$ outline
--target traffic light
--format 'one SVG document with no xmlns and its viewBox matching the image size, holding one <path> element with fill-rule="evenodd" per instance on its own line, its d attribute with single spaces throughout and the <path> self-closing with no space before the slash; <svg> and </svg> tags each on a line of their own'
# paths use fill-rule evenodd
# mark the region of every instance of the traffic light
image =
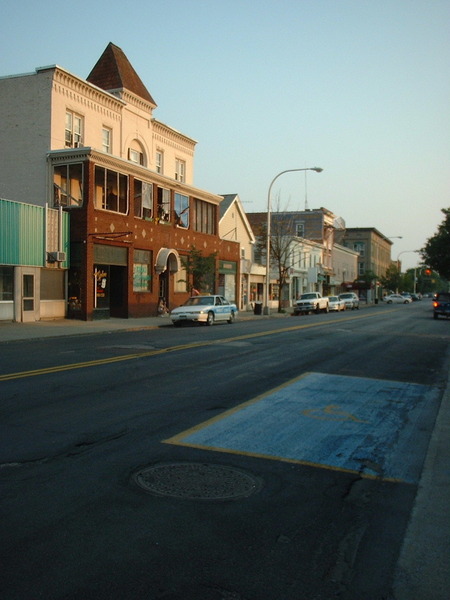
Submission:
<svg viewBox="0 0 450 600">
<path fill-rule="evenodd" d="M 426 276 L 431 276 L 432 272 L 433 271 L 429 268 L 426 268 L 424 272 Z"/>
</svg>

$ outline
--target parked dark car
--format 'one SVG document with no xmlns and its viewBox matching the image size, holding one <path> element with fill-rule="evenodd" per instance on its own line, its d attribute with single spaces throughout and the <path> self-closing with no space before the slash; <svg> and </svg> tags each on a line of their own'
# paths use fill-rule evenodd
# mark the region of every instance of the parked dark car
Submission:
<svg viewBox="0 0 450 600">
<path fill-rule="evenodd" d="M 450 317 L 450 292 L 439 292 L 434 296 L 433 303 L 433 318 L 437 320 L 439 316 L 444 316 L 448 318 Z"/>
</svg>

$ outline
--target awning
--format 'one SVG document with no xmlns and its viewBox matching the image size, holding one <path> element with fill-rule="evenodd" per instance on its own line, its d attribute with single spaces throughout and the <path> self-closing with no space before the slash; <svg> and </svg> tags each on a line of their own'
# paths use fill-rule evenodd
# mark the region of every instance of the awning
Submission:
<svg viewBox="0 0 450 600">
<path fill-rule="evenodd" d="M 168 269 L 170 273 L 175 273 L 179 271 L 181 267 L 180 257 L 178 253 L 175 249 L 161 248 L 157 256 L 155 264 L 155 269 L 156 273 L 160 274 L 164 272 Z"/>
</svg>

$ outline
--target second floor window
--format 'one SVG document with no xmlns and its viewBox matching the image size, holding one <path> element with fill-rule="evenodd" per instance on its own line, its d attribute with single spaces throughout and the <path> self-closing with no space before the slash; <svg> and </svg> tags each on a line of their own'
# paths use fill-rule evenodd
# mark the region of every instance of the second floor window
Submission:
<svg viewBox="0 0 450 600">
<path fill-rule="evenodd" d="M 176 161 L 175 170 L 175 179 L 183 183 L 185 182 L 185 162 L 177 159 Z"/>
<path fill-rule="evenodd" d="M 83 200 L 83 167 L 82 163 L 55 165 L 53 171 L 53 205 L 56 207 L 62 206 L 67 207 L 78 207 L 82 206 Z"/>
<path fill-rule="evenodd" d="M 166 222 L 170 222 L 170 191 L 171 190 L 159 187 L 157 189 L 157 216 L 160 221 Z"/>
<path fill-rule="evenodd" d="M 117 212 L 124 214 L 128 214 L 128 176 L 116 172 L 96 165 L 95 170 L 95 204 L 96 208 Z"/>
<path fill-rule="evenodd" d="M 194 229 L 199 232 L 216 235 L 216 206 L 210 203 L 196 199 L 195 202 L 195 214 Z"/>
<path fill-rule="evenodd" d="M 177 226 L 188 228 L 189 226 L 189 197 L 179 193 L 175 193 L 174 200 L 174 208 L 175 222 Z"/>
<path fill-rule="evenodd" d="M 135 179 L 134 182 L 134 215 L 137 217 L 148 220 L 152 218 L 153 214 L 153 188 L 152 184 Z"/>
<path fill-rule="evenodd" d="M 83 117 L 74 113 L 70 111 L 66 111 L 65 124 L 65 147 L 77 148 L 83 145 Z"/>
</svg>

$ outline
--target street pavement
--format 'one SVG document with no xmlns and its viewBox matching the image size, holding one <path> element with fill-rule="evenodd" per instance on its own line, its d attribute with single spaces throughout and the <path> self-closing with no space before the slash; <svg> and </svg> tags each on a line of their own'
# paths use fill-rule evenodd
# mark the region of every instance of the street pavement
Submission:
<svg viewBox="0 0 450 600">
<path fill-rule="evenodd" d="M 421 477 L 415 502 L 398 562 L 392 597 L 385 600 L 447 600 L 450 596 L 450 417 L 450 368 L 448 368 L 448 378 L 442 401 L 430 442 Z M 80 321 L 66 319 L 28 323 L 0 322 L 0 344 L 6 342 L 1 352 L 7 352 L 8 342 L 22 341 L 54 337 L 106 333 L 118 331 L 136 331 L 171 326 L 169 315 L 162 316 L 133 319 L 113 319 L 97 321 Z M 276 318 L 290 318 L 290 314 L 273 312 L 269 315 L 256 315 L 252 312 L 244 311 L 239 313 L 239 320 L 270 320 Z M 367 306 L 363 308 L 376 310 L 376 306 Z"/>
</svg>

